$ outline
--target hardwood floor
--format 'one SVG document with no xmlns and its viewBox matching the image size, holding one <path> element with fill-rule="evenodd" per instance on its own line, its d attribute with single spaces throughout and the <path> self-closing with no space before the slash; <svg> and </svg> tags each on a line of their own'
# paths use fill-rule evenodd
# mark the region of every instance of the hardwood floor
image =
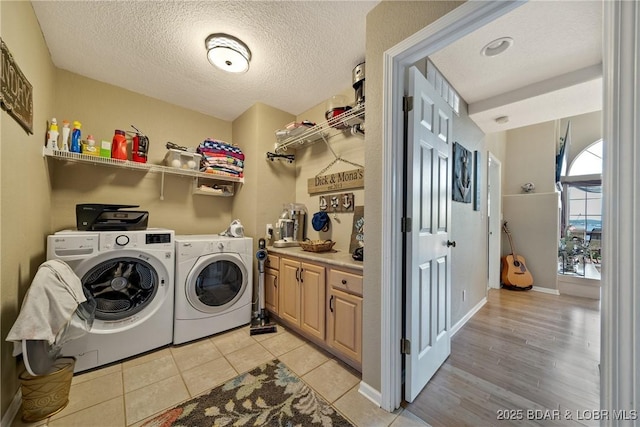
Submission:
<svg viewBox="0 0 640 427">
<path fill-rule="evenodd" d="M 452 354 L 413 403 L 405 405 L 407 409 L 434 427 L 442 426 L 573 425 L 598 425 L 599 390 L 600 320 L 599 301 L 568 296 L 556 296 L 533 291 L 524 292 L 494 289 L 489 292 L 487 304 L 452 337 Z"/>
</svg>

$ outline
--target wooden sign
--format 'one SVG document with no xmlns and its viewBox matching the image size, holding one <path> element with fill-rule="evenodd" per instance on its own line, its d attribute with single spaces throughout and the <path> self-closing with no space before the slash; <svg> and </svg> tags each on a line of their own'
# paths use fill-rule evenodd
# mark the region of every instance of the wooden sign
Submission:
<svg viewBox="0 0 640 427">
<path fill-rule="evenodd" d="M 1 51 L 0 74 L 1 74 L 0 91 L 0 102 L 2 109 L 6 110 L 29 134 L 33 134 L 33 88 L 16 63 L 3 40 L 0 39 Z"/>
<path fill-rule="evenodd" d="M 308 194 L 314 194 L 348 189 L 363 188 L 364 186 L 364 169 L 362 168 L 335 173 L 328 175 L 318 176 L 308 179 Z"/>
</svg>

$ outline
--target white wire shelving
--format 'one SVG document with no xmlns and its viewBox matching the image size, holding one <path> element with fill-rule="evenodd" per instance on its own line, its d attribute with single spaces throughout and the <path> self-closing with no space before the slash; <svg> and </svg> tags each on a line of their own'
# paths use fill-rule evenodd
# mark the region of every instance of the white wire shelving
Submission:
<svg viewBox="0 0 640 427">
<path fill-rule="evenodd" d="M 364 104 L 358 104 L 353 108 L 345 112 L 326 121 L 307 128 L 301 127 L 293 129 L 289 132 L 289 136 L 275 142 L 275 153 L 282 154 L 286 152 L 289 148 L 294 149 L 309 145 L 322 140 L 326 141 L 336 135 L 342 134 L 342 131 L 349 130 L 354 126 L 364 123 L 365 109 Z"/>
<path fill-rule="evenodd" d="M 161 174 L 160 200 L 164 200 L 164 178 L 166 174 L 189 177 L 194 180 L 193 188 L 192 194 L 201 194 L 213 196 L 232 196 L 235 190 L 224 192 L 204 191 L 200 190 L 198 180 L 201 179 L 225 182 L 230 183 L 244 183 L 244 178 L 223 175 L 221 174 L 201 172 L 195 170 L 172 167 L 147 163 L 142 163 L 125 160 L 121 160 L 64 151 L 53 150 L 43 146 L 43 156 L 67 162 L 83 164 L 91 164 L 130 170 L 140 171 L 144 173 L 150 172 Z M 233 184 L 228 184 L 234 187 Z"/>
<path fill-rule="evenodd" d="M 101 165 L 125 169 L 138 170 L 146 172 L 158 173 L 176 175 L 199 178 L 213 179 L 223 181 L 244 183 L 244 178 L 221 175 L 213 173 L 207 173 L 189 169 L 177 168 L 168 166 L 114 159 L 64 151 L 52 150 L 45 147 L 43 150 L 43 156 L 65 161 L 80 163 Z"/>
</svg>

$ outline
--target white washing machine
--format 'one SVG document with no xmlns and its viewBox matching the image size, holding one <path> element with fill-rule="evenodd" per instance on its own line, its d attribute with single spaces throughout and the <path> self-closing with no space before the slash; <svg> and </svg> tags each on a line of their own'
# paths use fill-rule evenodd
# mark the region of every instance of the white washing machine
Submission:
<svg viewBox="0 0 640 427">
<path fill-rule="evenodd" d="M 47 259 L 59 259 L 68 263 L 80 279 L 86 296 L 95 298 L 97 307 L 92 329 L 85 335 L 63 345 L 62 355 L 76 357 L 75 373 L 133 356 L 172 343 L 173 337 L 173 322 L 175 251 L 175 231 L 162 229 L 148 229 L 140 231 L 61 231 L 47 237 Z"/>
<path fill-rule="evenodd" d="M 174 332 L 174 343 L 179 344 L 218 333 L 249 323 L 251 319 L 251 309 L 253 289 L 253 272 L 252 261 L 253 239 L 246 237 L 242 238 L 226 237 L 218 235 L 177 235 L 176 240 L 176 282 Z"/>
</svg>

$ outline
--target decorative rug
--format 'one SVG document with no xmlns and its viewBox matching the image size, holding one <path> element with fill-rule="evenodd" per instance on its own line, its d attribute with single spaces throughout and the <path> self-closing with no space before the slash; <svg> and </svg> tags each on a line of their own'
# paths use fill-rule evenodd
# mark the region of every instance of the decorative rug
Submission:
<svg viewBox="0 0 640 427">
<path fill-rule="evenodd" d="M 141 427 L 257 426 L 276 426 L 288 427 L 307 426 L 338 427 L 354 426 L 328 403 L 314 392 L 306 383 L 293 373 L 281 361 L 273 360 L 235 378 L 215 388 L 208 394 L 197 397 L 166 411 L 144 423 Z"/>
</svg>

